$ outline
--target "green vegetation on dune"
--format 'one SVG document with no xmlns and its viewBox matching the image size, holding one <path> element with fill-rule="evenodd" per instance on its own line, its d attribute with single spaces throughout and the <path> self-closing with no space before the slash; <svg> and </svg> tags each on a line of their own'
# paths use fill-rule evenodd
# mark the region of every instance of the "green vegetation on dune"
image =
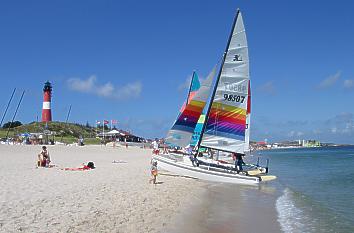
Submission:
<svg viewBox="0 0 354 233">
<path fill-rule="evenodd" d="M 6 130 L 4 129 L 0 129 L 0 138 L 2 138 L 6 137 L 7 129 Z"/>
<path fill-rule="evenodd" d="M 57 137 L 57 141 L 60 141 L 67 144 L 76 143 L 78 139 L 73 137 L 66 137 L 60 138 L 62 137 Z M 97 138 L 85 138 L 84 140 L 84 144 L 87 145 L 96 145 L 101 143 L 101 139 Z"/>
<path fill-rule="evenodd" d="M 31 122 L 33 123 L 22 125 L 9 130 L 9 138 L 23 133 L 42 133 L 46 130 L 53 132 L 56 141 L 61 141 L 61 137 L 64 143 L 70 143 L 77 142 L 78 137 L 83 137 L 85 140 L 85 144 L 99 144 L 100 140 L 95 138 L 97 133 L 95 128 L 90 127 L 83 125 L 73 123 L 55 122 L 48 122 L 48 124 L 40 122 Z M 9 129 L 0 129 L 0 138 L 6 137 L 7 131 Z"/>
<path fill-rule="evenodd" d="M 46 128 L 46 123 L 40 122 L 31 122 L 33 123 L 23 125 L 15 128 L 14 130 L 20 133 L 30 132 L 31 133 L 38 133 L 42 132 L 46 129 L 55 133 L 56 136 L 69 136 L 77 138 L 81 136 L 84 137 L 91 137 L 95 135 L 96 133 L 95 129 L 90 127 L 85 127 L 87 126 L 72 123 L 54 122 L 48 122 L 47 126 Z"/>
</svg>

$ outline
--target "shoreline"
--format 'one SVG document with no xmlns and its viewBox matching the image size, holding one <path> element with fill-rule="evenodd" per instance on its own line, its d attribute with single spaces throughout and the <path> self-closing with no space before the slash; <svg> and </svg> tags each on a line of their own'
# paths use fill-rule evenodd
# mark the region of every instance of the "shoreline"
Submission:
<svg viewBox="0 0 354 233">
<path fill-rule="evenodd" d="M 213 232 L 228 233 L 255 232 L 274 232 L 272 233 L 282 232 L 278 219 L 278 214 L 276 208 L 276 202 L 279 196 L 279 192 L 273 187 L 264 185 L 256 186 L 235 185 L 215 183 L 209 183 L 203 188 L 205 189 L 200 198 L 195 200 L 176 218 L 175 227 L 165 232 L 178 233 L 186 232 L 201 233 L 215 233 Z"/>
<path fill-rule="evenodd" d="M 347 147 L 353 147 L 354 145 L 348 144 L 333 144 L 335 145 L 318 146 L 309 147 L 303 146 L 293 146 L 277 147 L 273 147 L 265 149 L 259 149 L 253 150 L 258 152 L 265 151 L 280 150 L 285 149 L 283 150 L 292 149 L 313 149 L 326 148 L 330 148 Z"/>
</svg>

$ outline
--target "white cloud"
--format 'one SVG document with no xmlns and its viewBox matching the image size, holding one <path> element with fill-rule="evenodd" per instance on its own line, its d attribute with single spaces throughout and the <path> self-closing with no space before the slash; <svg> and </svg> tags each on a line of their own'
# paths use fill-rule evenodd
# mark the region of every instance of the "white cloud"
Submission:
<svg viewBox="0 0 354 233">
<path fill-rule="evenodd" d="M 120 87 L 116 86 L 109 82 L 101 85 L 97 83 L 97 78 L 93 75 L 86 80 L 78 78 L 72 78 L 67 80 L 67 82 L 69 89 L 80 92 L 94 94 L 98 96 L 120 100 L 121 99 L 132 98 L 136 98 L 140 96 L 142 90 L 142 86 L 141 82 L 137 81 L 138 82 L 129 83 L 125 85 Z"/>
<path fill-rule="evenodd" d="M 142 86 L 141 82 L 133 82 L 135 83 L 130 83 L 118 88 L 116 88 L 116 93 L 114 94 L 115 98 L 122 99 L 128 97 L 132 97 L 136 98 L 140 96 L 142 90 Z"/>
<path fill-rule="evenodd" d="M 328 88 L 332 86 L 339 80 L 341 73 L 339 70 L 336 74 L 332 75 L 331 75 L 325 79 L 320 82 L 317 87 L 317 88 L 322 89 Z"/>
<path fill-rule="evenodd" d="M 343 112 L 325 120 L 321 119 L 313 120 L 297 120 L 285 121 L 273 120 L 272 117 L 255 117 L 253 122 L 251 139 L 261 140 L 265 137 L 268 137 L 272 141 L 281 141 L 286 139 L 291 140 L 303 139 L 308 140 L 318 140 L 322 142 L 328 142 L 341 143 L 354 144 L 354 113 L 348 112 Z M 271 128 L 268 136 L 264 133 Z"/>
<path fill-rule="evenodd" d="M 115 88 L 111 83 L 107 83 L 101 86 L 96 86 L 96 91 L 97 95 L 104 97 L 110 97 L 114 95 Z"/>
<path fill-rule="evenodd" d="M 276 90 L 274 85 L 273 82 L 274 81 L 269 81 L 267 82 L 258 88 L 258 89 L 266 94 L 270 95 L 274 95 L 276 94 Z"/>
<path fill-rule="evenodd" d="M 90 92 L 94 87 L 96 81 L 96 77 L 95 76 L 91 76 L 86 80 L 82 80 L 78 78 L 74 78 L 67 80 L 67 82 L 69 86 L 70 89 L 75 90 L 81 92 Z"/>
<path fill-rule="evenodd" d="M 343 81 L 345 82 L 343 83 L 344 87 L 349 89 L 354 87 L 354 80 L 350 80 L 348 79 Z"/>
</svg>

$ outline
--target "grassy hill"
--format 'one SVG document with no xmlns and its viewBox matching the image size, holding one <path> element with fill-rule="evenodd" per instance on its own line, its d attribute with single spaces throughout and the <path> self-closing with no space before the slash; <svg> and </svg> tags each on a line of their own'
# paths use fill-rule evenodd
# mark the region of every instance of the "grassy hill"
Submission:
<svg viewBox="0 0 354 233">
<path fill-rule="evenodd" d="M 87 126 L 72 123 L 54 122 L 49 122 L 47 129 L 54 132 L 54 137 L 59 141 L 63 136 L 63 141 L 68 143 L 75 142 L 81 136 L 85 139 L 85 143 L 91 142 L 95 144 L 99 142 L 99 140 L 95 139 L 96 135 L 96 129 L 91 127 L 85 127 Z M 46 124 L 41 122 L 33 122 L 31 123 L 16 127 L 10 130 L 9 137 L 23 133 L 42 133 L 46 128 Z M 7 129 L 0 129 L 0 138 L 6 137 Z"/>
</svg>

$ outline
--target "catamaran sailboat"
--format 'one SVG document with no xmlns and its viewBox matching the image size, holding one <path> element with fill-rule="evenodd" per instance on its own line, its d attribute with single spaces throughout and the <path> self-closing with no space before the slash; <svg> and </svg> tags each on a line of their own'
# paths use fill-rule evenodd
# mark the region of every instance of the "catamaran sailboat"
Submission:
<svg viewBox="0 0 354 233">
<path fill-rule="evenodd" d="M 166 142 L 183 148 L 189 145 L 193 136 L 196 132 L 199 137 L 195 145 L 197 153 L 201 147 L 219 151 L 241 154 L 248 154 L 250 150 L 249 146 L 250 112 L 251 95 L 250 88 L 248 48 L 245 29 L 241 13 L 238 9 L 234 20 L 231 32 L 217 76 L 216 76 L 216 65 L 212 71 L 191 97 L 189 96 L 177 119 L 166 137 Z M 258 165 L 249 165 L 249 170 L 245 172 L 236 171 L 234 164 L 220 163 L 220 162 L 208 159 L 198 158 L 199 162 L 199 166 L 195 166 L 188 156 L 177 156 L 173 154 L 167 155 L 155 155 L 154 158 L 158 163 L 158 167 L 180 175 L 206 180 L 220 182 L 248 184 L 256 184 L 261 182 L 275 179 L 276 177 L 267 174 L 269 168 L 263 168 Z M 216 78 L 214 87 L 212 84 L 215 75 Z M 205 112 L 205 117 L 203 114 L 203 109 Z M 209 104 L 206 103 L 210 100 Z"/>
</svg>

